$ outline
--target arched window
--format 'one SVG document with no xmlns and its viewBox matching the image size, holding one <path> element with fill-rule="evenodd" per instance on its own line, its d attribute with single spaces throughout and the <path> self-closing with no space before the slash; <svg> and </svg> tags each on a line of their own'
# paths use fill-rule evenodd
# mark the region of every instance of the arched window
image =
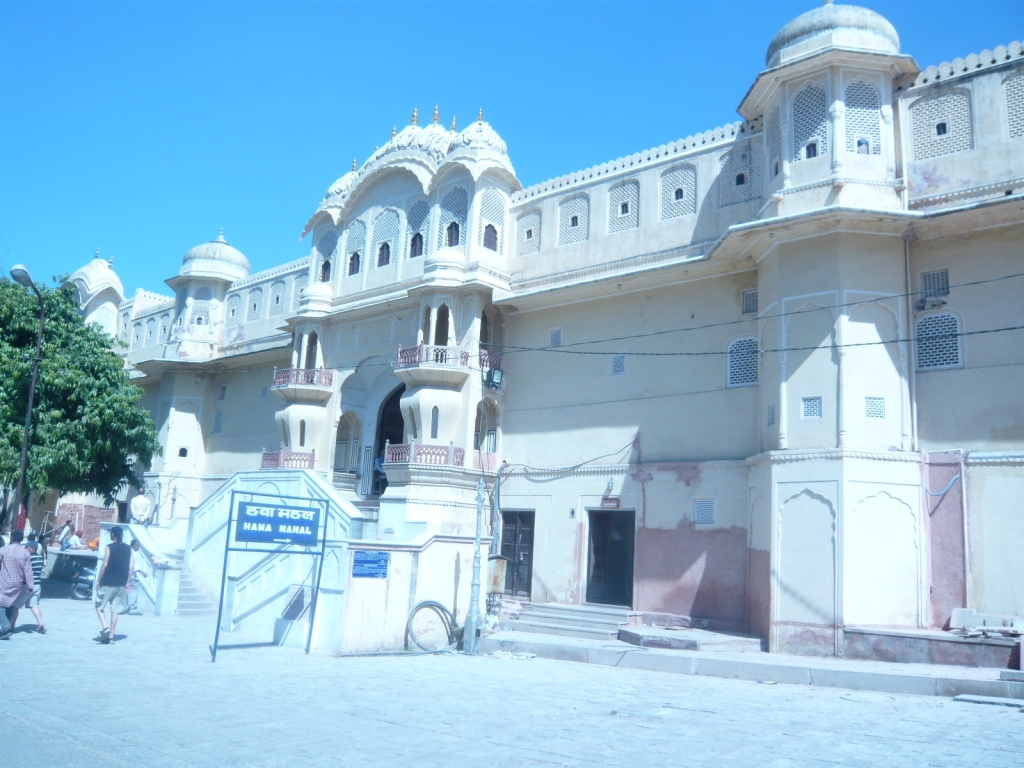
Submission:
<svg viewBox="0 0 1024 768">
<path fill-rule="evenodd" d="M 386 243 L 381 244 L 378 253 L 377 267 L 387 266 L 390 262 L 390 244 L 385 242 Z"/>
<path fill-rule="evenodd" d="M 498 242 L 497 230 L 493 225 L 487 224 L 484 230 L 483 243 L 484 247 L 497 252 Z"/>
<path fill-rule="evenodd" d="M 794 97 L 792 106 L 793 116 L 793 161 L 800 161 L 828 153 L 827 136 L 828 113 L 826 93 L 823 87 L 815 82 L 806 86 Z"/>
<path fill-rule="evenodd" d="M 431 414 L 431 439 L 438 439 L 439 423 L 439 410 L 437 406 L 433 406 Z"/>
<path fill-rule="evenodd" d="M 728 350 L 728 387 L 757 385 L 758 381 L 758 342 L 756 338 L 747 338 L 737 339 L 730 344 Z"/>
<path fill-rule="evenodd" d="M 674 197 L 675 201 L 679 201 L 683 200 L 685 196 L 685 191 L 681 188 L 677 188 L 674 193 Z"/>
<path fill-rule="evenodd" d="M 435 331 L 434 346 L 447 346 L 449 334 L 449 308 L 443 303 L 437 310 L 435 325 Z"/>
<path fill-rule="evenodd" d="M 449 247 L 455 247 L 459 245 L 460 239 L 460 230 L 458 222 L 451 222 L 446 229 L 446 245 Z"/>
<path fill-rule="evenodd" d="M 330 260 L 326 260 L 321 264 L 320 275 L 320 281 L 325 283 L 330 282 L 331 276 L 331 264 Z"/>
<path fill-rule="evenodd" d="M 313 332 L 308 335 L 307 341 L 305 361 L 305 368 L 311 370 L 316 368 L 317 363 L 318 341 L 317 332 Z"/>
<path fill-rule="evenodd" d="M 736 186 L 742 186 L 746 184 L 746 177 L 744 173 L 736 174 L 735 183 Z"/>
<path fill-rule="evenodd" d="M 358 274 L 360 270 L 360 256 L 359 252 L 353 252 L 350 256 L 348 274 L 353 275 Z"/>
<path fill-rule="evenodd" d="M 412 237 L 410 245 L 410 258 L 422 256 L 423 252 L 423 237 L 421 233 L 417 232 Z"/>
</svg>

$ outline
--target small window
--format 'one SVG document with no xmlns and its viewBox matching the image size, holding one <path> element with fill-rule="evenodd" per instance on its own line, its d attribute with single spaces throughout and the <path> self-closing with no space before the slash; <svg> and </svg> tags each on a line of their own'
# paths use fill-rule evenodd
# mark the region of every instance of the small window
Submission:
<svg viewBox="0 0 1024 768">
<path fill-rule="evenodd" d="M 805 150 L 805 159 L 810 159 L 814 158 L 818 156 L 818 146 L 816 142 L 811 142 L 806 145 Z"/>
<path fill-rule="evenodd" d="M 226 385 L 220 385 L 217 390 L 217 401 L 224 401 L 226 398 Z"/>
<path fill-rule="evenodd" d="M 802 418 L 811 420 L 822 419 L 822 396 L 816 396 L 814 397 L 805 397 L 801 399 L 802 407 Z"/>
<path fill-rule="evenodd" d="M 451 222 L 448 226 L 446 232 L 446 245 L 449 247 L 455 247 L 459 245 L 460 239 L 460 230 L 458 222 Z"/>
<path fill-rule="evenodd" d="M 413 236 L 410 245 L 410 258 L 415 258 L 423 255 L 423 235 L 417 232 Z"/>
<path fill-rule="evenodd" d="M 378 253 L 378 258 L 377 267 L 387 266 L 390 262 L 390 244 L 385 242 L 380 247 Z"/>
<path fill-rule="evenodd" d="M 232 318 L 236 316 L 236 310 L 233 306 L 229 311 L 229 317 L 233 317 Z"/>
<path fill-rule="evenodd" d="M 629 214 L 629 205 L 628 201 L 625 201 L 620 204 L 619 216 L 625 216 Z"/>
<path fill-rule="evenodd" d="M 579 226 L 579 218 L 576 214 L 570 217 L 570 227 L 574 228 Z"/>
<path fill-rule="evenodd" d="M 694 521 L 696 525 L 715 525 L 715 499 L 694 499 Z"/>
<path fill-rule="evenodd" d="M 358 274 L 360 270 L 360 255 L 358 252 L 354 252 L 350 255 L 349 262 L 349 267 L 348 274 L 353 275 Z"/>
<path fill-rule="evenodd" d="M 856 154 L 869 155 L 870 153 L 870 143 L 869 139 L 865 138 L 858 138 L 856 141 Z"/>
<path fill-rule="evenodd" d="M 269 395 L 269 386 L 263 386 L 261 392 L 261 399 L 267 399 Z"/>
<path fill-rule="evenodd" d="M 770 404 L 768 407 L 767 418 L 767 426 L 773 426 L 776 422 L 776 408 L 774 404 Z"/>
<path fill-rule="evenodd" d="M 772 170 L 773 168 L 772 173 L 773 177 L 778 176 L 780 169 L 778 160 L 773 163 Z"/>
<path fill-rule="evenodd" d="M 758 311 L 758 291 L 755 289 L 751 290 L 743 291 L 742 296 L 742 314 L 756 314 Z"/>
<path fill-rule="evenodd" d="M 735 186 L 746 186 L 746 177 L 744 173 L 738 173 L 735 178 Z"/>
<path fill-rule="evenodd" d="M 488 223 L 485 227 L 483 237 L 483 246 L 493 251 L 497 251 L 498 247 L 498 240 L 496 227 Z"/>
<path fill-rule="evenodd" d="M 916 355 L 918 369 L 937 369 L 961 366 L 960 341 L 960 328 L 959 319 L 954 315 L 946 313 L 925 316 L 917 322 Z"/>
<path fill-rule="evenodd" d="M 325 283 L 330 281 L 331 277 L 331 264 L 329 260 L 324 262 L 321 266 L 320 273 L 320 281 Z"/>
<path fill-rule="evenodd" d="M 214 433 L 221 433 L 223 428 L 224 413 L 223 409 L 216 409 L 214 416 L 214 421 L 212 431 Z"/>
<path fill-rule="evenodd" d="M 439 430 L 439 407 L 433 406 L 431 413 L 431 439 L 437 439 Z"/>
<path fill-rule="evenodd" d="M 865 397 L 865 414 L 867 418 L 885 419 L 885 400 L 881 397 Z"/>
<path fill-rule="evenodd" d="M 306 428 L 306 424 L 305 420 L 300 420 L 299 425 L 299 447 L 305 447 Z"/>
<path fill-rule="evenodd" d="M 486 448 L 485 452 L 490 453 L 496 453 L 496 430 L 490 430 L 487 432 L 486 443 Z"/>
<path fill-rule="evenodd" d="M 727 364 L 728 370 L 727 383 L 729 387 L 746 386 L 752 386 L 758 384 L 758 339 L 750 337 L 735 340 L 729 345 L 727 353 Z"/>
<path fill-rule="evenodd" d="M 274 305 L 277 306 L 281 304 L 281 295 L 279 294 L 274 296 Z"/>
<path fill-rule="evenodd" d="M 611 356 L 610 367 L 610 375 L 614 376 L 619 375 L 624 375 L 626 372 L 626 354 L 615 354 Z"/>
<path fill-rule="evenodd" d="M 204 323 L 204 318 L 201 316 L 197 316 L 195 324 L 198 326 L 202 326 Z"/>
<path fill-rule="evenodd" d="M 674 201 L 682 201 L 685 196 L 685 191 L 681 188 L 677 188 L 674 192 Z"/>
<path fill-rule="evenodd" d="M 936 136 L 943 136 L 947 135 L 948 131 L 948 124 L 944 121 L 936 124 L 935 128 L 935 132 Z"/>
<path fill-rule="evenodd" d="M 185 447 L 179 448 L 178 455 L 180 457 L 187 457 L 188 455 L 188 449 Z"/>
<path fill-rule="evenodd" d="M 562 344 L 562 329 L 559 328 L 549 330 L 549 347 L 560 347 Z"/>
<path fill-rule="evenodd" d="M 944 269 L 931 272 L 926 272 L 921 275 L 921 295 L 923 299 L 949 296 L 949 279 L 948 270 Z"/>
<path fill-rule="evenodd" d="M 532 240 L 533 238 L 533 229 L 527 229 L 525 232 L 525 239 L 528 240 Z"/>
</svg>

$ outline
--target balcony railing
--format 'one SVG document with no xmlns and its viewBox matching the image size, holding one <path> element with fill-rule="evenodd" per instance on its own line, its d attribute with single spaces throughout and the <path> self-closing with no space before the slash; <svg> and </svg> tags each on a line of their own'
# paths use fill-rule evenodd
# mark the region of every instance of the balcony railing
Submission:
<svg viewBox="0 0 1024 768">
<path fill-rule="evenodd" d="M 498 353 L 492 352 L 481 348 L 480 353 L 480 367 L 483 372 L 492 369 L 502 369 L 502 355 Z"/>
<path fill-rule="evenodd" d="M 322 368 L 314 369 L 291 368 L 282 370 L 274 369 L 274 386 L 299 385 L 329 387 L 333 386 L 333 377 L 334 371 Z"/>
<path fill-rule="evenodd" d="M 266 451 L 262 454 L 261 469 L 315 469 L 315 450 L 308 452 L 295 452 L 284 450 Z"/>
<path fill-rule="evenodd" d="M 403 348 L 399 346 L 397 367 L 402 368 L 425 364 L 459 367 L 469 367 L 469 352 L 456 347 L 427 345 L 421 344 L 415 347 Z"/>
<path fill-rule="evenodd" d="M 465 467 L 465 449 L 452 446 L 413 443 L 411 444 L 387 444 L 385 454 L 385 464 L 394 463 L 402 463 Z"/>
</svg>

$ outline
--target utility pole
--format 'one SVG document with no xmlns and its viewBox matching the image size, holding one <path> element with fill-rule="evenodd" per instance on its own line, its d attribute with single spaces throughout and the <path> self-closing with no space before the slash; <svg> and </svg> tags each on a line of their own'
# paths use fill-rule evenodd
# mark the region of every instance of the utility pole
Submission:
<svg viewBox="0 0 1024 768">
<path fill-rule="evenodd" d="M 482 477 L 478 481 L 476 530 L 474 544 L 474 554 L 470 602 L 464 627 L 463 642 L 464 653 L 472 655 L 479 655 L 479 641 L 477 634 L 481 625 L 481 618 L 479 610 L 481 558 L 481 532 L 483 513 L 483 505 L 486 498 L 484 481 Z"/>
<path fill-rule="evenodd" d="M 11 270 L 11 275 L 14 280 L 23 286 L 29 288 L 36 293 L 40 305 L 39 324 L 35 356 L 33 362 L 33 370 L 29 390 L 23 440 L 20 461 L 20 468 L 15 497 L 16 505 L 15 518 L 12 529 L 21 527 L 20 522 L 27 468 L 27 455 L 31 430 L 32 412 L 39 367 L 41 360 L 41 345 L 43 337 L 45 320 L 45 307 L 43 297 L 24 265 L 16 264 Z"/>
</svg>

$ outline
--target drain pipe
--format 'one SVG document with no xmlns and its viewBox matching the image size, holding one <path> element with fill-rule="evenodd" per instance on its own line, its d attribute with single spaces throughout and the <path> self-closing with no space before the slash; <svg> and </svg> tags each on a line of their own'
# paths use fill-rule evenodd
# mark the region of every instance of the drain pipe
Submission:
<svg viewBox="0 0 1024 768">
<path fill-rule="evenodd" d="M 918 452 L 918 435 L 916 393 L 916 353 L 914 340 L 915 336 L 913 324 L 913 309 L 914 293 L 911 289 L 911 270 L 910 259 L 911 243 L 918 239 L 913 226 L 908 226 L 902 237 L 904 249 L 906 318 L 907 325 L 908 365 L 909 404 L 910 408 L 911 451 Z"/>
<path fill-rule="evenodd" d="M 500 548 L 500 543 L 498 533 L 498 528 L 500 517 L 500 488 L 503 471 L 507 468 L 509 462 L 503 461 L 496 474 L 496 480 L 494 488 L 494 503 L 492 508 L 491 521 L 491 541 L 489 547 L 489 556 L 495 556 L 499 554 Z"/>
</svg>

